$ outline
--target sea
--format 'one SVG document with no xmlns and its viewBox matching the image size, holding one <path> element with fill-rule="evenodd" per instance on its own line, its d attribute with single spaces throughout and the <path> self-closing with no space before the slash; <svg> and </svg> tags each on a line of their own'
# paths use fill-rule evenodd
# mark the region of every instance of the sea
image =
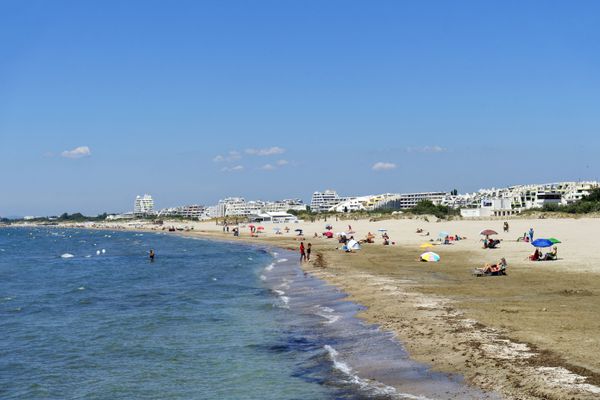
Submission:
<svg viewBox="0 0 600 400">
<path fill-rule="evenodd" d="M 437 373 L 409 358 L 401 343 L 390 333 L 355 317 L 362 307 L 348 300 L 345 293 L 300 270 L 297 254 L 264 246 L 184 237 L 171 233 L 108 231 L 76 229 L 0 227 L 0 399 L 353 399 L 493 399 L 497 396 L 468 387 L 460 377 Z M 152 248 L 157 256 L 152 263 L 147 255 Z"/>
</svg>

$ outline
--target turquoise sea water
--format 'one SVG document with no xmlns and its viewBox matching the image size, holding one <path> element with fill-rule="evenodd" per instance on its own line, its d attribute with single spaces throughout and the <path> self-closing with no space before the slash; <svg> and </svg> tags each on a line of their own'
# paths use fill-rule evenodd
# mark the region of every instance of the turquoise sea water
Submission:
<svg viewBox="0 0 600 400">
<path fill-rule="evenodd" d="M 0 399 L 383 399 L 486 398 L 483 394 L 464 387 L 458 379 L 434 373 L 408 359 L 401 346 L 387 333 L 353 318 L 360 307 L 344 300 L 344 294 L 301 272 L 290 254 L 245 245 L 190 239 L 165 234 L 76 230 L 0 228 Z M 146 255 L 150 248 L 156 249 L 156 260 L 151 264 Z"/>
</svg>

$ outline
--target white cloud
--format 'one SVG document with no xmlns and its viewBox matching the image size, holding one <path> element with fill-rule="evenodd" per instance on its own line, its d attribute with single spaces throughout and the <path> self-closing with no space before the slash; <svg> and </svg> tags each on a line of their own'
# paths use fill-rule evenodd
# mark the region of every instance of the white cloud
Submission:
<svg viewBox="0 0 600 400">
<path fill-rule="evenodd" d="M 244 170 L 244 167 L 241 165 L 235 165 L 237 166 L 229 167 L 225 167 L 221 169 L 221 171 L 226 172 L 238 172 Z"/>
<path fill-rule="evenodd" d="M 277 168 L 270 164 L 266 164 L 259 168 L 262 170 L 269 171 L 275 170 Z"/>
<path fill-rule="evenodd" d="M 263 156 L 269 156 L 274 155 L 281 154 L 285 152 L 285 149 L 280 147 L 274 146 L 272 147 L 260 149 L 256 149 L 250 148 L 245 150 L 245 153 L 250 155 Z"/>
<path fill-rule="evenodd" d="M 387 162 L 376 162 L 372 167 L 373 170 L 376 171 L 391 170 L 396 168 L 397 167 L 396 164 Z"/>
<path fill-rule="evenodd" d="M 230 151 L 225 155 L 218 155 L 212 159 L 215 162 L 232 162 L 241 159 L 241 155 L 239 151 Z"/>
<path fill-rule="evenodd" d="M 70 150 L 66 150 L 61 153 L 61 156 L 67 158 L 73 158 L 73 159 L 85 157 L 90 156 L 91 154 L 90 148 L 87 146 L 80 146 Z"/>
<path fill-rule="evenodd" d="M 435 146 L 412 147 L 408 147 L 406 150 L 409 152 L 430 153 L 438 153 L 447 151 L 447 149 L 437 145 L 433 145 Z"/>
<path fill-rule="evenodd" d="M 289 162 L 287 160 L 283 159 L 279 160 L 275 163 L 279 166 L 283 166 L 289 164 Z"/>
</svg>

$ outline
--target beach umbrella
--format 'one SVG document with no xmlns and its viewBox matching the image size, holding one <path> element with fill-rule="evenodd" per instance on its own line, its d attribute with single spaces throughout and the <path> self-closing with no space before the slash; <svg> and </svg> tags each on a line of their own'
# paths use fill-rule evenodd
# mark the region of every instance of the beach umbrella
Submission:
<svg viewBox="0 0 600 400">
<path fill-rule="evenodd" d="M 328 231 L 324 233 L 324 236 L 328 237 L 326 238 L 331 238 L 333 237 L 333 233 L 330 231 Z"/>
<path fill-rule="evenodd" d="M 495 231 L 491 229 L 485 229 L 480 232 L 480 235 L 487 236 L 492 235 L 496 235 L 499 234 Z"/>
<path fill-rule="evenodd" d="M 380 232 L 386 232 L 387 230 L 388 229 L 380 228 L 377 230 Z"/>
<path fill-rule="evenodd" d="M 299 229 L 295 229 L 295 232 L 301 232 L 304 230 L 297 228 Z"/>
<path fill-rule="evenodd" d="M 549 238 L 548 240 L 552 242 L 553 244 L 557 244 L 562 243 L 561 241 L 555 238 Z"/>
<path fill-rule="evenodd" d="M 340 232 L 335 235 L 337 236 L 347 236 L 347 233 L 345 232 Z"/>
<path fill-rule="evenodd" d="M 440 256 L 437 254 L 433 252 L 428 252 L 421 254 L 420 259 L 429 262 L 437 262 L 440 260 Z"/>
<path fill-rule="evenodd" d="M 443 231 L 441 232 L 440 232 L 438 236 L 442 238 L 445 238 L 446 236 L 450 236 L 448 232 Z"/>
<path fill-rule="evenodd" d="M 254 228 L 256 226 L 251 224 L 247 226 L 250 228 Z"/>
<path fill-rule="evenodd" d="M 259 226 L 258 228 L 257 226 L 257 230 L 264 230 L 264 227 L 263 226 Z"/>
<path fill-rule="evenodd" d="M 427 248 L 434 247 L 434 245 L 430 243 L 424 243 L 420 245 L 420 248 Z"/>
<path fill-rule="evenodd" d="M 539 247 L 542 248 L 547 247 L 551 247 L 553 244 L 553 242 L 547 239 L 537 239 L 530 243 L 535 247 Z"/>
</svg>

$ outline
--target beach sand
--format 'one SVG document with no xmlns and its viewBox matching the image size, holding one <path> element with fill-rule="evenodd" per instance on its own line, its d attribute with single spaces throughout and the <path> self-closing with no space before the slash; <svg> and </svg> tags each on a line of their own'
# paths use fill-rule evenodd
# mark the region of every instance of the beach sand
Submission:
<svg viewBox="0 0 600 400">
<path fill-rule="evenodd" d="M 302 265 L 307 271 L 337 286 L 350 295 L 350 299 L 367 307 L 360 317 L 395 333 L 414 359 L 429 364 L 434 370 L 462 374 L 468 383 L 484 389 L 496 391 L 511 399 L 600 399 L 600 256 L 595 253 L 599 242 L 595 235 L 600 231 L 600 219 L 510 219 L 510 233 L 502 233 L 502 220 L 459 220 L 434 222 L 435 217 L 419 218 L 392 219 L 373 222 L 361 220 L 303 222 L 289 225 L 291 233 L 275 236 L 272 227 L 285 225 L 263 224 L 265 231 L 259 238 L 251 238 L 247 227 L 241 227 L 241 237 L 235 238 L 213 222 L 165 222 L 165 226 L 194 227 L 187 234 L 265 243 L 297 250 L 299 237 L 294 235 L 294 229 L 303 228 L 305 240 L 313 245 L 313 261 Z M 560 239 L 557 261 L 533 262 L 526 260 L 534 248 L 529 244 L 515 240 L 532 226 L 536 237 L 554 237 Z M 359 252 L 344 253 L 335 239 L 326 239 L 320 236 L 326 224 L 332 224 L 335 232 L 352 230 L 356 239 L 363 239 L 369 231 L 377 235 L 376 244 L 365 244 Z M 504 256 L 509 264 L 507 277 L 474 277 L 470 270 L 487 262 L 496 262 Z M 485 228 L 495 229 L 502 241 L 497 249 L 483 249 L 479 232 Z M 424 250 L 418 246 L 434 238 L 433 250 L 441 256 L 440 263 L 423 263 L 416 260 Z M 451 245 L 442 245 L 436 240 L 440 231 L 468 237 Z M 385 229 L 395 245 L 383 246 L 378 229 Z M 128 229 L 162 229 L 157 227 L 137 225 Z M 107 228 L 126 227 L 126 223 L 101 225 Z M 430 236 L 416 233 L 417 228 L 430 232 Z M 313 262 L 320 254 L 324 263 Z"/>
</svg>

